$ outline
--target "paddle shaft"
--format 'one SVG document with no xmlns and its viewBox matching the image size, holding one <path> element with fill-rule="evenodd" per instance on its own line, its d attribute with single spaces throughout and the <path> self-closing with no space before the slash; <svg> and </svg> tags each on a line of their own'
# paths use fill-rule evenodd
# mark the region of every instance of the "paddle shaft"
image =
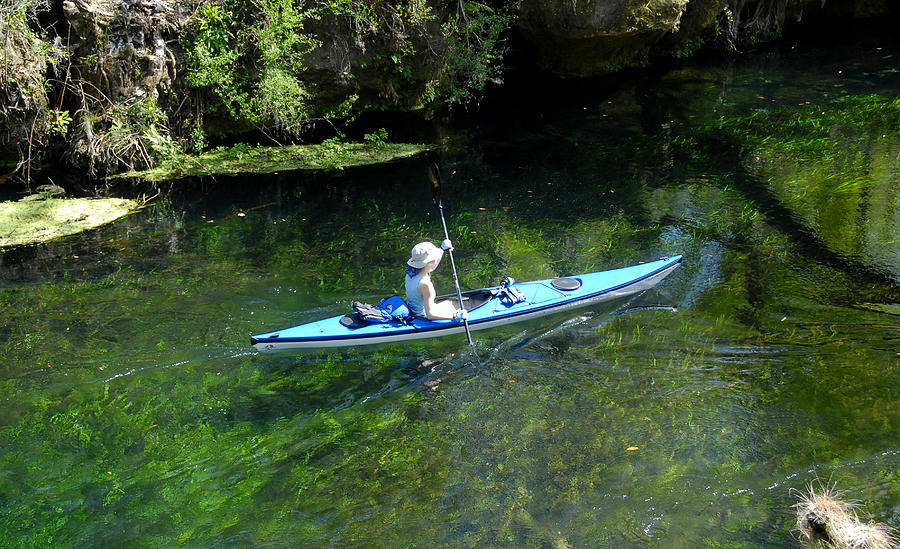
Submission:
<svg viewBox="0 0 900 549">
<path fill-rule="evenodd" d="M 460 309 L 464 309 L 462 296 L 452 251 L 448 249 L 447 252 L 449 256 L 450 260 L 453 278 L 459 302 Z M 438 196 L 437 201 L 436 200 L 445 236 L 445 239 L 449 240 L 449 235 L 443 211 L 442 202 Z M 472 338 L 467 319 L 463 318 L 463 322 L 468 342 L 474 348 L 474 343 Z"/>
</svg>

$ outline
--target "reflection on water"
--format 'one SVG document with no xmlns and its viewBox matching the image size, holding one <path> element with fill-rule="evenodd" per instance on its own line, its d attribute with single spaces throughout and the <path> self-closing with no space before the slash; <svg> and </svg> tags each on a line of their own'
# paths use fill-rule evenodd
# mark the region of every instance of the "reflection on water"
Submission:
<svg viewBox="0 0 900 549">
<path fill-rule="evenodd" d="M 861 514 L 892 525 L 900 525 L 899 447 L 900 289 L 898 285 L 896 146 L 896 65 L 884 48 L 761 54 L 739 57 L 727 66 L 682 68 L 659 77 L 650 74 L 595 95 L 560 93 L 523 114 L 515 102 L 479 115 L 478 124 L 438 128 L 447 138 L 445 203 L 465 287 L 615 267 L 680 252 L 685 263 L 656 288 L 632 299 L 476 334 L 475 350 L 460 336 L 416 343 L 260 356 L 249 348 L 248 335 L 344 312 L 353 299 L 369 301 L 397 292 L 410 245 L 441 233 L 420 161 L 314 176 L 283 175 L 178 183 L 152 208 L 95 232 L 2 254 L 1 390 L 7 405 L 0 407 L 0 539 L 3 545 L 403 546 L 586 547 L 634 546 L 795 547 L 791 490 L 824 478 L 862 502 Z M 837 148 L 822 141 L 815 124 L 830 126 Z M 446 266 L 434 276 L 439 289 L 453 286 Z M 828 171 L 861 178 L 834 183 Z M 814 116 L 806 102 L 832 113 Z"/>
</svg>

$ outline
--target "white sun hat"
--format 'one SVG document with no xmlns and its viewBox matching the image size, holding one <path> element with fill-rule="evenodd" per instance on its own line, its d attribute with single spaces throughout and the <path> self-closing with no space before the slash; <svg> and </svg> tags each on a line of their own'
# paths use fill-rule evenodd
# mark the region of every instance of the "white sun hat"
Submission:
<svg viewBox="0 0 900 549">
<path fill-rule="evenodd" d="M 412 267 L 421 269 L 429 262 L 442 259 L 443 254 L 443 250 L 439 248 L 430 242 L 421 242 L 414 246 L 411 253 L 411 257 L 408 261 L 407 264 Z"/>
</svg>

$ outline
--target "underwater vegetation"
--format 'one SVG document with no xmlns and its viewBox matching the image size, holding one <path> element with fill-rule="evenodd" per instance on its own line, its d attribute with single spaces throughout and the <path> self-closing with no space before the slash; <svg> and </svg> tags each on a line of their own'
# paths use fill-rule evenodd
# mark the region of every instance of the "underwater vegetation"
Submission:
<svg viewBox="0 0 900 549">
<path fill-rule="evenodd" d="M 279 355 L 258 355 L 248 347 L 248 334 L 349 311 L 348 302 L 398 293 L 410 246 L 442 232 L 427 188 L 423 158 L 334 172 L 225 178 L 211 186 L 182 180 L 143 210 L 88 233 L 4 252 L 0 290 L 0 516 L 0 546 L 277 546 L 632 547 L 796 547 L 796 491 L 816 478 L 828 478 L 861 502 L 858 514 L 894 529 L 900 504 L 898 354 L 900 286 L 888 267 L 893 240 L 868 237 L 850 247 L 851 234 L 887 234 L 894 221 L 869 200 L 894 198 L 892 99 L 865 94 L 810 106 L 717 119 L 626 139 L 598 136 L 597 115 L 574 131 L 581 145 L 555 134 L 520 156 L 503 157 L 472 148 L 442 159 L 448 219 L 463 287 L 482 287 L 508 275 L 519 279 L 596 270 L 681 252 L 685 263 L 657 288 L 631 301 L 479 333 L 472 352 L 460 336 L 415 344 Z M 877 177 L 843 193 L 820 174 L 836 169 Z M 439 290 L 453 287 L 446 264 L 434 277 Z M 871 213 L 850 222 L 836 214 L 858 206 Z M 806 196 L 786 182 L 810 180 Z"/>
<path fill-rule="evenodd" d="M 426 145 L 389 143 L 382 142 L 346 143 L 334 138 L 321 144 L 309 145 L 287 145 L 278 147 L 252 146 L 241 144 L 230 147 L 221 147 L 196 155 L 179 154 L 172 157 L 147 170 L 125 172 L 118 174 L 110 179 L 135 178 L 145 181 L 166 181 L 194 177 L 256 173 L 261 174 L 285 171 L 308 170 L 339 170 L 351 167 L 385 163 L 417 155 L 431 149 Z"/>
<path fill-rule="evenodd" d="M 900 98 L 869 94 L 839 97 L 827 104 L 804 104 L 794 109 L 781 109 L 774 112 L 759 111 L 751 115 L 718 120 L 700 129 L 698 133 L 726 139 L 738 151 L 738 159 L 751 177 L 763 184 L 764 192 L 753 199 L 757 204 L 773 206 L 770 212 L 807 230 L 822 248 L 840 257 L 896 276 L 900 275 L 900 198 L 897 175 L 900 171 Z M 759 192 L 759 185 L 737 181 L 736 185 Z M 702 146 L 702 136 L 700 142 L 690 139 L 680 145 L 687 147 Z"/>
</svg>

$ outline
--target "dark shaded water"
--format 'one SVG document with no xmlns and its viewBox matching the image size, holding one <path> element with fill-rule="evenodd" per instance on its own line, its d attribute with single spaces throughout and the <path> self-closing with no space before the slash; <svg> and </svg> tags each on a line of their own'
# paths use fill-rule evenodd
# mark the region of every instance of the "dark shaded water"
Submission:
<svg viewBox="0 0 900 549">
<path fill-rule="evenodd" d="M 415 241 L 441 236 L 421 160 L 327 175 L 283 175 L 180 182 L 145 211 L 91 233 L 2 254 L 2 315 L 0 326 L 0 542 L 5 546 L 126 546 L 793 547 L 795 493 L 818 479 L 848 491 L 866 517 L 900 527 L 900 180 L 900 68 L 896 42 L 871 40 L 856 46 L 782 48 L 747 54 L 723 64 L 682 66 L 660 74 L 644 73 L 601 89 L 544 88 L 533 102 L 508 98 L 454 125 L 431 127 L 444 149 L 445 201 L 463 287 L 480 287 L 510 275 L 520 280 L 615 267 L 674 253 L 685 254 L 684 265 L 657 288 L 631 300 L 477 334 L 473 352 L 462 337 L 369 348 L 262 356 L 248 348 L 248 335 L 345 312 L 351 299 L 372 300 L 399 291 L 402 264 Z M 452 287 L 446 264 L 435 278 L 440 290 Z"/>
</svg>

